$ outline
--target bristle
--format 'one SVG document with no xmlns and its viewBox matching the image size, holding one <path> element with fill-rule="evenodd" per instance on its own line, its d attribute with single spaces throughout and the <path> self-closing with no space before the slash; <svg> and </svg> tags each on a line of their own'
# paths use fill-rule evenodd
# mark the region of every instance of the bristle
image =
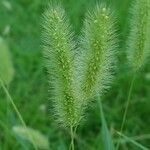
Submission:
<svg viewBox="0 0 150 150">
<path fill-rule="evenodd" d="M 74 60 L 74 52 L 76 47 L 71 29 L 67 19 L 66 19 L 64 10 L 60 7 L 57 6 L 48 8 L 44 15 L 44 32 L 43 36 L 45 48 L 44 53 L 46 60 L 46 65 L 48 69 L 50 74 L 51 84 L 53 87 L 52 89 L 54 105 L 55 112 L 54 113 L 57 117 L 59 122 L 61 122 L 66 126 L 74 126 L 78 124 L 84 114 L 85 110 L 88 106 L 88 99 L 96 95 L 97 91 L 101 94 L 108 88 L 112 79 L 116 60 L 115 54 L 116 54 L 117 41 L 115 25 L 115 19 L 114 15 L 109 8 L 104 5 L 97 5 L 93 12 L 87 14 L 84 25 L 84 30 L 81 41 L 78 47 L 78 56 L 77 54 Z"/>
<path fill-rule="evenodd" d="M 86 17 L 84 25 L 84 30 L 82 38 L 81 46 L 82 54 L 79 59 L 79 63 L 81 64 L 79 70 L 81 70 L 82 74 L 80 76 L 81 84 L 81 88 L 83 92 L 83 95 L 87 98 L 94 96 L 98 93 L 102 94 L 109 86 L 112 79 L 114 69 L 116 60 L 115 53 L 116 55 L 117 39 L 115 25 L 115 18 L 113 13 L 112 13 L 110 8 L 108 8 L 104 5 L 97 5 L 93 12 L 89 12 Z"/>
<path fill-rule="evenodd" d="M 136 0 L 133 4 L 133 5 L 131 9 L 130 27 L 131 25 L 130 33 L 128 38 L 127 47 L 127 55 L 129 62 L 130 65 L 134 71 L 136 71 L 140 69 L 146 62 L 150 54 L 150 29 L 149 31 L 150 23 L 150 1 L 148 0 Z"/>
<path fill-rule="evenodd" d="M 75 96 L 74 88 L 73 83 L 73 52 L 75 49 L 75 43 L 73 39 L 73 34 L 68 20 L 66 19 L 65 12 L 59 5 L 53 5 L 55 6 L 50 6 L 44 14 L 43 30 L 44 30 L 43 34 L 44 52 L 45 60 L 46 64 L 49 74 L 51 82 L 52 87 L 53 86 L 52 90 L 53 96 L 52 96 L 54 107 L 54 114 L 57 118 L 58 121 L 62 123 L 62 125 L 69 127 L 71 126 L 75 126 L 79 120 L 80 116 L 78 113 L 78 107 L 79 103 L 77 100 L 77 96 Z"/>
</svg>

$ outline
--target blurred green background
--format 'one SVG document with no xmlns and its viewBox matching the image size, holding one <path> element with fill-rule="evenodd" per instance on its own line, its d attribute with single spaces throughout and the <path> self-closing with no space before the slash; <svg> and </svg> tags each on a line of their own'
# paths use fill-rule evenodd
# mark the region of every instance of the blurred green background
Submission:
<svg viewBox="0 0 150 150">
<path fill-rule="evenodd" d="M 14 70 L 14 74 L 12 82 L 8 86 L 9 91 L 26 123 L 29 127 L 37 130 L 48 138 L 50 145 L 50 149 L 55 150 L 67 150 L 70 142 L 70 137 L 68 131 L 59 128 L 54 121 L 51 111 L 51 102 L 47 100 L 49 96 L 48 91 L 49 87 L 47 79 L 47 74 L 43 64 L 42 52 L 41 31 L 41 19 L 43 11 L 47 4 L 47 1 L 43 0 L 0 0 L 0 36 L 6 43 L 10 52 Z M 118 137 L 114 131 L 120 129 L 123 113 L 132 76 L 130 69 L 127 64 L 126 55 L 126 45 L 125 45 L 129 29 L 128 14 L 132 0 L 108 0 L 107 2 L 111 5 L 116 12 L 118 24 L 118 34 L 120 39 L 120 43 L 118 55 L 118 65 L 114 81 L 110 90 L 102 97 L 104 110 L 108 125 L 109 128 L 113 137 L 114 142 L 117 142 Z M 130 108 L 127 117 L 127 123 L 125 127 L 124 134 L 149 148 L 150 148 L 150 68 L 148 63 L 143 70 L 137 74 L 133 92 L 132 94 Z M 21 124 L 11 104 L 7 103 L 7 97 L 1 87 L 0 92 L 0 150 L 32 150 L 33 148 L 29 142 L 17 136 L 12 129 L 15 126 Z M 76 149 L 83 150 L 101 150 L 101 144 L 100 131 L 101 125 L 99 109 L 95 103 L 90 109 L 85 121 L 81 125 L 77 131 L 76 140 Z M 76 31 L 76 35 L 80 35 L 82 27 L 84 16 L 88 8 L 93 8 L 96 0 L 62 0 L 62 3 L 65 8 L 75 31 Z M 127 141 L 122 139 L 120 150 L 137 150 L 139 149 Z M 7 113 L 7 106 L 8 105 L 9 110 Z"/>
</svg>

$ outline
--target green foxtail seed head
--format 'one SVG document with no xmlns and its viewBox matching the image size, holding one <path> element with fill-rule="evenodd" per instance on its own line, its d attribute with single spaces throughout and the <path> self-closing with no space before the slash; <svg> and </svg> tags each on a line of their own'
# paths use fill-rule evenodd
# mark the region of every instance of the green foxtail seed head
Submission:
<svg viewBox="0 0 150 150">
<path fill-rule="evenodd" d="M 131 26 L 130 33 L 128 38 L 127 49 L 127 55 L 130 65 L 133 69 L 135 71 L 139 70 L 145 63 L 150 54 L 150 0 L 135 0 L 131 9 L 131 17 L 130 22 Z"/>
<path fill-rule="evenodd" d="M 5 41 L 0 37 L 0 77 L 6 85 L 10 85 L 8 84 L 12 81 L 14 74 L 14 70 L 10 55 L 8 47 Z"/>
<path fill-rule="evenodd" d="M 116 37 L 115 23 L 115 19 L 114 15 L 110 9 L 103 5 L 97 5 L 93 12 L 89 12 L 86 16 L 85 22 L 84 25 L 84 29 L 81 42 L 81 54 L 80 54 L 78 62 L 80 63 L 78 66 L 80 65 L 79 72 L 83 74 L 80 74 L 81 91 L 84 93 L 83 94 L 84 99 L 87 99 L 96 95 L 97 93 L 101 94 L 105 91 L 104 90 L 108 88 L 111 81 L 114 68 L 115 67 L 116 57 L 115 58 L 117 43 L 118 41 Z"/>
<path fill-rule="evenodd" d="M 38 149 L 48 150 L 49 148 L 49 142 L 47 137 L 42 134 L 37 130 L 27 127 L 19 126 L 13 126 L 13 127 L 12 129 L 15 134 L 24 139 L 25 139 L 31 143 L 33 143 L 34 140 L 34 144 L 38 147 Z"/>
<path fill-rule="evenodd" d="M 54 113 L 61 124 L 67 127 L 74 126 L 78 123 L 80 119 L 79 108 L 80 108 L 79 95 L 76 91 L 76 85 L 74 84 L 74 80 L 73 69 L 74 71 L 73 62 L 74 57 L 75 43 L 73 37 L 73 33 L 72 33 L 70 25 L 66 17 L 65 12 L 59 5 L 49 5 L 43 16 L 43 34 L 44 52 L 45 60 L 47 69 L 49 73 L 50 79 L 50 83 L 52 87 L 51 90 L 52 99 L 54 104 Z"/>
</svg>

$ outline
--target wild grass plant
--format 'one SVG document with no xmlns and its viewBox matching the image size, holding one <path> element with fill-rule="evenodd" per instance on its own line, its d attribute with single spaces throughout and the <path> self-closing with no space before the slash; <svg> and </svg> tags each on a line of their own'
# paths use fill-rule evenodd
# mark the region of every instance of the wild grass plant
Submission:
<svg viewBox="0 0 150 150">
<path fill-rule="evenodd" d="M 122 133 L 125 126 L 125 124 L 127 120 L 127 114 L 131 98 L 134 85 L 135 79 L 139 71 L 141 71 L 144 66 L 147 62 L 148 59 L 150 55 L 150 28 L 149 30 L 150 24 L 150 1 L 148 0 L 134 0 L 136 1 L 132 3 L 132 6 L 130 10 L 130 31 L 128 36 L 127 45 L 127 55 L 128 63 L 132 72 L 133 75 L 132 80 L 130 86 L 125 109 L 121 126 L 120 133 Z M 119 147 L 119 143 L 118 141 L 117 150 Z"/>
<path fill-rule="evenodd" d="M 9 105 L 11 104 L 21 123 L 24 128 L 27 129 L 27 126 L 20 112 L 11 96 L 8 89 L 10 82 L 13 80 L 14 72 L 13 64 L 12 63 L 10 54 L 8 46 L 4 40 L 0 36 L 0 62 L 1 60 L 0 67 L 0 88 L 2 88 L 5 93 L 7 98 L 5 108 L 6 106 L 6 111 L 7 127 L 9 123 L 8 117 Z M 30 141 L 31 141 L 33 145 L 35 150 L 37 150 L 37 147 L 34 140 L 33 139 L 30 132 L 27 130 L 26 129 L 26 134 L 30 137 Z M 6 149 L 7 147 L 7 132 L 9 131 L 6 131 L 6 140 L 5 138 L 6 145 Z"/>
<path fill-rule="evenodd" d="M 43 29 L 44 64 L 48 73 L 48 78 L 49 84 L 47 85 L 47 74 L 43 68 L 43 62 L 41 58 L 40 35 L 40 16 L 46 3 L 39 0 L 33 0 L 9 1 L 3 0 L 0 4 L 0 34 L 3 38 L 0 39 L 0 128 L 0 149 L 5 150 L 10 149 L 14 150 L 19 149 L 23 150 L 42 149 L 52 150 L 59 149 L 63 150 L 70 149 L 103 150 L 115 150 L 113 149 L 130 150 L 149 150 L 149 105 L 149 67 L 147 63 L 149 60 L 149 12 L 149 1 L 144 0 L 124 1 L 116 0 L 111 3 L 117 6 L 112 8 L 109 5 L 104 4 L 99 4 L 94 7 L 95 0 L 87 0 L 73 1 L 63 0 L 63 4 L 64 8 L 58 4 L 49 4 L 44 14 L 42 23 Z M 123 122 L 121 112 L 124 107 L 122 102 L 126 99 L 128 83 L 130 84 L 127 103 L 125 109 Z M 120 52 L 125 51 L 125 44 L 127 45 L 126 52 L 129 67 L 125 70 L 127 64 L 124 63 L 125 54 Z M 8 114 L 6 117 L 6 101 L 10 105 Z M 54 108 L 50 110 L 55 116 L 49 115 L 49 111 L 48 104 Z M 127 18 L 128 7 L 130 3 L 132 4 L 129 15 Z M 116 56 L 119 51 L 119 62 L 117 66 Z M 71 137 L 71 143 L 68 138 L 65 133 L 69 133 Z M 121 129 L 117 131 L 120 121 L 122 121 Z M 118 39 L 122 41 L 118 49 Z M 57 121 L 58 125 L 53 123 L 54 117 Z M 65 131 L 57 129 L 60 125 Z M 113 75 L 117 76 L 113 82 Z M 50 99 L 46 105 L 48 95 Z M 46 92 L 48 87 L 51 92 Z M 88 113 L 90 108 L 93 113 Z M 88 12 L 85 9 L 91 7 Z M 10 51 L 9 51 L 7 43 L 9 43 Z M 118 74 L 114 73 L 118 68 Z M 133 108 L 129 112 L 129 106 Z M 129 27 L 129 34 L 126 32 Z M 129 20 L 129 26 L 126 25 Z M 111 82 L 113 87 L 110 88 Z M 117 147 L 113 146 L 117 143 Z M 114 10 L 118 11 L 114 13 Z M 92 106 L 95 106 L 93 110 Z M 70 142 L 70 148 L 68 143 Z"/>
<path fill-rule="evenodd" d="M 82 118 L 85 114 L 85 110 L 89 107 L 90 99 L 94 97 L 99 97 L 109 86 L 112 79 L 115 64 L 116 60 L 116 55 L 117 39 L 115 27 L 115 18 L 110 8 L 104 5 L 97 5 L 93 11 L 87 13 L 83 29 L 82 37 L 78 46 L 70 25 L 65 13 L 64 9 L 59 5 L 53 4 L 55 5 L 49 5 L 43 16 L 43 34 L 44 52 L 45 62 L 49 75 L 50 84 L 51 88 L 52 99 L 54 106 L 54 114 L 60 124 L 70 129 L 72 141 L 71 142 L 71 149 L 74 150 L 74 134 Z"/>
</svg>

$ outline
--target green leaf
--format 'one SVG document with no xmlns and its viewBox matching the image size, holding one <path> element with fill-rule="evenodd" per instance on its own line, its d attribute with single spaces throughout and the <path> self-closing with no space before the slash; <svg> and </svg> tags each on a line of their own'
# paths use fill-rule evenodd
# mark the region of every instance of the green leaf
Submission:
<svg viewBox="0 0 150 150">
<path fill-rule="evenodd" d="M 8 47 L 5 41 L 0 37 L 0 77 L 6 85 L 10 85 L 8 84 L 12 81 L 14 74 L 14 70 L 11 59 Z"/>
<path fill-rule="evenodd" d="M 21 126 L 14 126 L 13 129 L 14 132 L 19 136 L 24 139 L 29 141 L 29 142 L 33 144 L 33 140 L 34 142 L 34 143 L 38 148 L 46 150 L 49 149 L 49 142 L 47 137 L 42 134 L 38 131 L 30 128 L 26 128 Z"/>
<path fill-rule="evenodd" d="M 101 115 L 102 129 L 102 137 L 104 150 L 115 150 L 112 138 L 111 137 L 110 133 L 108 129 L 104 114 L 101 101 L 99 98 L 100 113 Z"/>
<path fill-rule="evenodd" d="M 133 144 L 139 148 L 143 150 L 149 150 L 149 149 L 139 143 L 132 139 L 124 135 L 119 132 L 116 133 L 118 134 L 124 138 L 125 140 Z"/>
</svg>

